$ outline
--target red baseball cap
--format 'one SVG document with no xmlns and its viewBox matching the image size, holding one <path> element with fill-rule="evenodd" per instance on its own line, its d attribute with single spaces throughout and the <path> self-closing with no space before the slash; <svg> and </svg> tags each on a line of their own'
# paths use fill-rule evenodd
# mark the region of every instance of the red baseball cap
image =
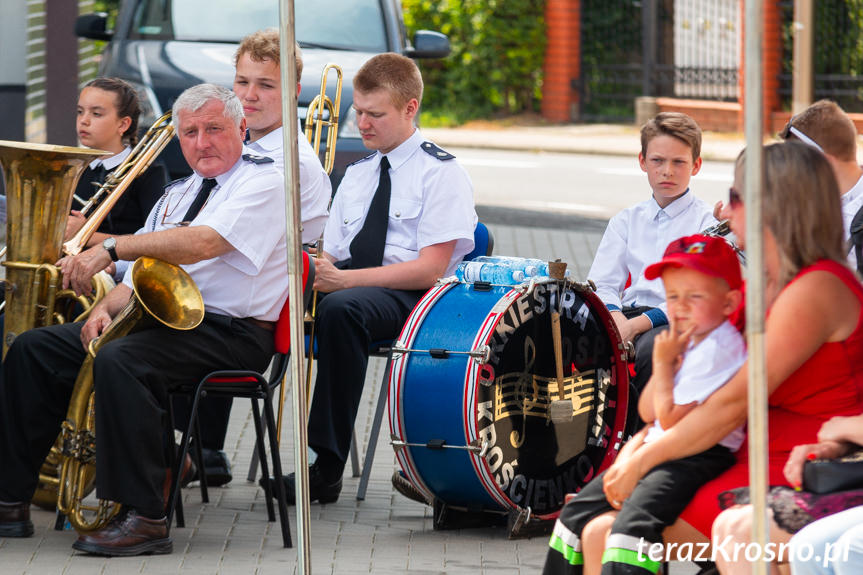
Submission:
<svg viewBox="0 0 863 575">
<path fill-rule="evenodd" d="M 731 289 L 740 289 L 742 284 L 741 267 L 736 254 L 730 245 L 724 239 L 714 236 L 692 235 L 673 240 L 666 249 L 662 260 L 648 266 L 645 270 L 645 277 L 652 280 L 658 278 L 667 267 L 686 267 L 714 277 L 724 279 Z"/>
</svg>

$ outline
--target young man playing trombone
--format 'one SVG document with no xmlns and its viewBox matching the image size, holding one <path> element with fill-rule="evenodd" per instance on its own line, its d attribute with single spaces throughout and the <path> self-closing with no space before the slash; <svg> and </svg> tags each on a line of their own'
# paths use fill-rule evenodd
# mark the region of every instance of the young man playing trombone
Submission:
<svg viewBox="0 0 863 575">
<path fill-rule="evenodd" d="M 320 292 L 316 320 L 318 370 L 309 422 L 309 445 L 318 455 L 310 470 L 310 498 L 325 503 L 337 500 L 342 486 L 342 477 L 365 378 L 370 342 L 396 337 L 416 302 L 441 277 L 452 274 L 458 262 L 473 249 L 473 234 L 476 221 L 470 179 L 451 155 L 424 139 L 415 125 L 424 87 L 416 63 L 403 56 L 388 52 L 371 58 L 354 77 L 354 108 L 364 145 L 375 153 L 349 166 L 335 196 L 324 236 L 324 251 L 316 261 L 315 289 Z M 294 476 L 286 476 L 288 501 L 294 500 Z"/>
</svg>

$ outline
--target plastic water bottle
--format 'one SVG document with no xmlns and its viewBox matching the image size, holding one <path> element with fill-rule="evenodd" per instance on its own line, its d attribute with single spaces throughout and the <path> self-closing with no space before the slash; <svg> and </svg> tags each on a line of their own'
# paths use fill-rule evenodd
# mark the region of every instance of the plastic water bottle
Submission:
<svg viewBox="0 0 863 575">
<path fill-rule="evenodd" d="M 532 263 L 526 266 L 524 270 L 525 277 L 549 277 L 549 266 L 547 261 L 535 260 L 539 263 Z M 571 277 L 571 269 L 567 269 L 565 272 L 565 277 Z"/>
<path fill-rule="evenodd" d="M 462 281 L 474 283 L 482 281 L 497 285 L 512 285 L 519 284 L 524 280 L 525 276 L 518 262 L 506 263 L 508 262 L 501 262 L 475 261 L 463 262 L 457 267 L 455 274 L 458 280 Z"/>
</svg>

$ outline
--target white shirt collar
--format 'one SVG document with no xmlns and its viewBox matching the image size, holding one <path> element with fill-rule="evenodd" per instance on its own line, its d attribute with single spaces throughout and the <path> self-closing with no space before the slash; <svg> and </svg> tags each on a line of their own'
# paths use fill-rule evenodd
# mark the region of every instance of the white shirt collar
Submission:
<svg viewBox="0 0 863 575">
<path fill-rule="evenodd" d="M 689 187 L 687 190 L 680 196 L 674 200 L 664 208 L 661 208 L 653 196 L 652 199 L 651 210 L 652 208 L 651 218 L 655 219 L 660 212 L 664 212 L 669 218 L 674 218 L 686 210 L 693 202 L 695 198 L 693 194 L 689 193 Z"/>
<path fill-rule="evenodd" d="M 272 131 L 253 142 L 250 142 L 245 145 L 250 146 L 252 145 L 260 149 L 261 151 L 266 153 L 281 149 L 283 144 L 283 128 L 280 126 Z"/>
<path fill-rule="evenodd" d="M 248 149 L 244 146 L 240 157 L 230 169 L 214 178 L 216 180 L 218 188 L 222 186 L 231 178 L 234 173 L 242 164 L 246 160 L 243 160 L 242 155 L 253 153 L 253 151 Z M 196 172 L 193 174 L 197 180 L 194 184 L 194 188 L 197 189 L 205 178 Z"/>
<path fill-rule="evenodd" d="M 131 146 L 126 146 L 119 154 L 105 158 L 98 158 L 90 163 L 89 166 L 93 171 L 102 163 L 107 171 L 113 170 L 117 166 L 123 162 L 131 153 Z"/>
<path fill-rule="evenodd" d="M 423 141 L 423 138 L 419 130 L 415 128 L 413 134 L 386 155 L 389 161 L 391 169 L 395 170 L 401 165 L 405 163 L 420 147 Z M 379 150 L 376 155 L 375 161 L 379 164 L 383 155 Z"/>
</svg>

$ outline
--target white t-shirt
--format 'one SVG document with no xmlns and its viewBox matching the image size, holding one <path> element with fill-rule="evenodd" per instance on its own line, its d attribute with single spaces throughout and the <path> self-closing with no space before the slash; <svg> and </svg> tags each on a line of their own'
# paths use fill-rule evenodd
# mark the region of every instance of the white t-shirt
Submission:
<svg viewBox="0 0 863 575">
<path fill-rule="evenodd" d="M 681 365 L 674 377 L 674 404 L 679 405 L 686 405 L 693 402 L 703 403 L 711 394 L 722 386 L 741 368 L 747 357 L 747 352 L 744 338 L 740 333 L 729 321 L 725 321 L 696 345 L 690 345 L 685 354 Z M 733 451 L 737 451 L 743 442 L 745 435 L 743 425 L 733 431 L 718 443 Z M 650 442 L 661 436 L 664 432 L 657 419 L 650 428 L 644 442 Z"/>
<path fill-rule="evenodd" d="M 304 134 L 298 130 L 299 169 L 302 233 L 302 242 L 310 245 L 319 239 L 325 227 L 328 215 L 327 210 L 331 196 L 331 181 Z M 245 145 L 257 154 L 272 158 L 276 167 L 284 174 L 283 129 L 279 127 L 254 142 L 250 142 Z"/>
<path fill-rule="evenodd" d="M 415 260 L 422 248 L 453 240 L 457 242 L 445 275 L 451 275 L 462 258 L 474 248 L 473 234 L 477 219 L 474 207 L 472 186 L 468 175 L 455 160 L 437 157 L 438 152 L 449 158 L 447 153 L 424 141 L 418 129 L 412 136 L 386 155 L 390 163 L 391 191 L 388 228 L 382 265 Z M 361 228 L 379 182 L 381 153 L 377 152 L 348 166 L 334 199 L 324 236 L 324 250 L 338 260 L 350 258 L 350 243 Z"/>
<path fill-rule="evenodd" d="M 288 293 L 285 204 L 282 175 L 271 162 L 259 164 L 240 158 L 229 171 L 216 177 L 217 185 L 210 193 L 208 200 L 189 226 L 210 226 L 235 248 L 218 257 L 182 266 L 192 277 L 202 294 L 206 311 L 238 318 L 253 318 L 269 321 L 277 320 Z M 196 196 L 203 179 L 199 174 L 193 175 L 168 185 L 165 193 L 150 213 L 144 226 L 137 234 L 176 228 Z M 122 280 L 131 288 L 131 266 Z M 244 149 L 243 154 L 251 154 L 252 150 Z"/>
</svg>

